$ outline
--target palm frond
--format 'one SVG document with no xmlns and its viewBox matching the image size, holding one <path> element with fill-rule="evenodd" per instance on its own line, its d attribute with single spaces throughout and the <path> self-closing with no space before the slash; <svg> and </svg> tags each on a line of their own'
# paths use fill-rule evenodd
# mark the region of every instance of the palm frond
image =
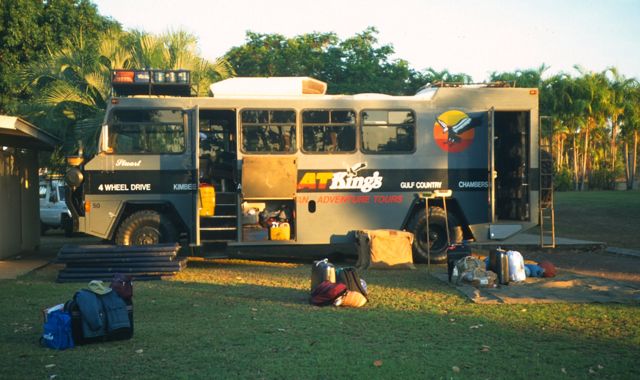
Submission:
<svg viewBox="0 0 640 380">
<path fill-rule="evenodd" d="M 88 90 L 99 96 L 99 102 L 97 101 L 94 103 L 104 103 L 105 99 L 108 97 L 110 89 L 110 84 L 108 74 L 107 76 L 102 73 L 96 72 L 88 74 L 85 78 L 88 88 Z"/>
<path fill-rule="evenodd" d="M 57 106 L 63 103 L 73 103 L 93 108 L 97 107 L 95 101 L 89 96 L 78 90 L 78 88 L 64 81 L 56 81 L 42 91 L 40 98 L 42 99 L 43 103 L 53 106 Z"/>
</svg>

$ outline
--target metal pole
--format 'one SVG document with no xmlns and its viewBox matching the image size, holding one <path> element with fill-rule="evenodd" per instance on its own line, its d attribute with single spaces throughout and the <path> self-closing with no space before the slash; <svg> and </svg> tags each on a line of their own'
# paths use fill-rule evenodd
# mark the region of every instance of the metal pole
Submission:
<svg viewBox="0 0 640 380">
<path fill-rule="evenodd" d="M 428 273 L 430 273 L 430 241 L 429 220 L 429 197 L 426 197 L 425 200 L 426 221 L 426 225 L 427 245 Z"/>
<path fill-rule="evenodd" d="M 448 220 L 448 215 L 446 203 L 445 196 L 442 196 L 442 199 L 445 216 L 445 222 L 447 241 L 447 247 L 451 245 Z"/>
</svg>

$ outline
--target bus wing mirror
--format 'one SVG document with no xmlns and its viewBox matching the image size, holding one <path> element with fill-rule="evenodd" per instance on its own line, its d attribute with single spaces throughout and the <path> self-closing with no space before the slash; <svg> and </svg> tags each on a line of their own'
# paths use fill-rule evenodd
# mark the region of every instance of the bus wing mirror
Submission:
<svg viewBox="0 0 640 380">
<path fill-rule="evenodd" d="M 107 123 L 102 126 L 100 137 L 100 151 L 103 152 L 108 153 L 112 153 L 112 148 L 110 147 L 109 140 L 109 129 Z"/>
</svg>

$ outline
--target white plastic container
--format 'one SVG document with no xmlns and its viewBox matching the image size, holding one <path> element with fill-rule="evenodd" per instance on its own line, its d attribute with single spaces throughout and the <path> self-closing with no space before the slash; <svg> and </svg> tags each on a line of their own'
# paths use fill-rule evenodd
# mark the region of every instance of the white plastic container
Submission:
<svg viewBox="0 0 640 380">
<path fill-rule="evenodd" d="M 523 257 L 520 252 L 516 251 L 508 251 L 507 253 L 509 264 L 509 268 L 510 280 L 513 282 L 518 282 L 525 281 L 526 277 Z"/>
</svg>

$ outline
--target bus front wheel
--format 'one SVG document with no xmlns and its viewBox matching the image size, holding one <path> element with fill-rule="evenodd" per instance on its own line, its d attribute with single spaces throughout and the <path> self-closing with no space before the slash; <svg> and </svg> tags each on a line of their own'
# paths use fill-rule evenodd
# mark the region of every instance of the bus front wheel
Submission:
<svg viewBox="0 0 640 380">
<path fill-rule="evenodd" d="M 117 245 L 147 245 L 163 243 L 174 243 L 177 239 L 177 235 L 176 230 L 171 221 L 156 211 L 152 210 L 142 210 L 134 213 L 125 219 L 118 229 L 115 241 Z"/>
<path fill-rule="evenodd" d="M 409 230 L 414 234 L 413 249 L 414 262 L 427 262 L 430 251 L 431 262 L 437 263 L 446 261 L 447 247 L 448 247 L 447 240 L 445 211 L 439 207 L 429 207 L 429 234 L 427 237 L 426 218 L 426 211 L 423 209 L 416 214 L 409 226 Z M 449 239 L 451 243 L 460 242 L 463 238 L 462 229 L 457 220 L 453 215 L 449 214 L 448 218 L 449 232 Z"/>
</svg>

